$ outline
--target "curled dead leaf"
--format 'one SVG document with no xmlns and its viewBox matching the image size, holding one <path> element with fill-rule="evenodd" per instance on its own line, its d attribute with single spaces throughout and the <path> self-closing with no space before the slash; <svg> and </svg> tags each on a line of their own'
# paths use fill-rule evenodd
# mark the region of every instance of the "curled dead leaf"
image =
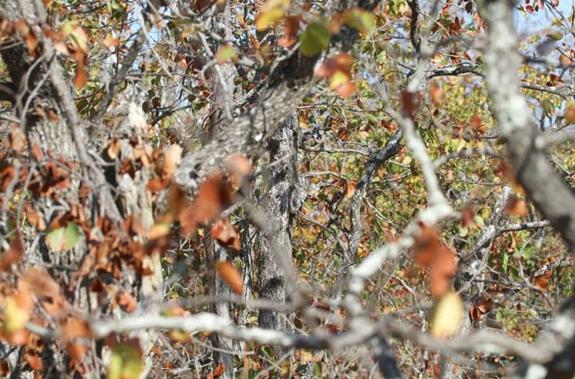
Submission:
<svg viewBox="0 0 575 379">
<path fill-rule="evenodd" d="M 430 280 L 429 285 L 432 296 L 438 298 L 448 292 L 451 286 L 451 280 L 455 274 L 457 269 L 457 261 L 455 253 L 441 240 L 439 230 L 421 223 L 419 223 L 420 228 L 412 248 L 413 257 L 417 264 L 429 271 Z"/>
</svg>

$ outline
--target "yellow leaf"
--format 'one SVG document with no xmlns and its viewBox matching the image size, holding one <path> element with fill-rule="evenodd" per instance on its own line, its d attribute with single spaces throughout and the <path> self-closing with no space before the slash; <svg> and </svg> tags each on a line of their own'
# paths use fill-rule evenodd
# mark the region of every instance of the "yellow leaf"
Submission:
<svg viewBox="0 0 575 379">
<path fill-rule="evenodd" d="M 464 310 L 463 303 L 460 297 L 457 293 L 452 291 L 447 293 L 439 299 L 432 312 L 430 324 L 430 331 L 431 335 L 437 338 L 447 338 L 452 336 L 458 331 L 464 316 Z"/>
<path fill-rule="evenodd" d="M 259 31 L 263 31 L 276 24 L 283 18 L 285 13 L 290 5 L 290 0 L 268 0 L 263 5 L 255 20 L 256 29 Z"/>
<path fill-rule="evenodd" d="M 29 319 L 29 311 L 19 306 L 15 298 L 11 297 L 7 299 L 4 310 L 4 330 L 8 333 L 13 333 L 18 331 L 24 328 Z"/>
<path fill-rule="evenodd" d="M 47 234 L 45 239 L 46 243 L 51 250 L 55 252 L 59 252 L 66 251 L 73 249 L 77 244 L 80 240 L 81 236 L 81 229 L 74 223 L 68 222 L 66 227 L 62 227 L 52 230 Z"/>
<path fill-rule="evenodd" d="M 112 355 L 108 369 L 107 379 L 138 379 L 144 368 L 144 364 L 142 350 L 136 341 L 131 342 L 121 343 L 114 346 L 112 351 Z"/>
<path fill-rule="evenodd" d="M 346 83 L 350 81 L 351 80 L 350 76 L 346 73 L 341 71 L 336 71 L 332 76 L 330 82 L 330 87 L 331 89 L 335 89 L 341 85 Z"/>
</svg>

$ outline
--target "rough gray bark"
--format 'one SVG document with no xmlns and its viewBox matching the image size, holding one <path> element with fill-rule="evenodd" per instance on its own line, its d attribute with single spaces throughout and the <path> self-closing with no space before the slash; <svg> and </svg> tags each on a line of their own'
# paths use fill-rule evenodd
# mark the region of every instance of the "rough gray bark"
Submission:
<svg viewBox="0 0 575 379">
<path fill-rule="evenodd" d="M 572 189 L 562 179 L 549 160 L 544 149 L 539 146 L 543 138 L 531 117 L 531 113 L 525 100 L 520 91 L 519 73 L 521 58 L 517 50 L 517 37 L 513 27 L 513 2 L 506 0 L 493 0 L 483 2 L 483 13 L 488 25 L 488 42 L 485 57 L 487 67 L 486 80 L 499 130 L 507 140 L 508 155 L 514 167 L 518 181 L 523 185 L 529 197 L 544 216 L 561 235 L 571 253 L 575 253 L 575 197 Z M 517 373 L 517 377 L 542 378 L 572 378 L 575 372 L 575 302 L 572 297 L 557 316 L 539 336 L 535 345 L 551 357 L 545 365 L 535 364 L 525 365 L 521 371 Z"/>
<path fill-rule="evenodd" d="M 524 186 L 529 197 L 538 209 L 561 235 L 571 253 L 575 253 L 575 197 L 572 190 L 560 177 L 549 160 L 544 149 L 537 145 L 543 138 L 531 116 L 531 112 L 520 90 L 521 86 L 518 76 L 521 58 L 517 50 L 517 38 L 513 26 L 513 3 L 507 0 L 485 1 L 483 13 L 488 25 L 488 45 L 485 55 L 486 67 L 486 81 L 500 132 L 507 140 L 508 155 L 514 167 L 518 181 Z"/>
<path fill-rule="evenodd" d="M 263 201 L 264 210 L 268 217 L 273 231 L 271 238 L 265 238 L 261 241 L 258 264 L 260 275 L 259 297 L 279 303 L 286 302 L 286 287 L 285 276 L 280 263 L 276 261 L 274 253 L 272 249 L 274 245 L 282 246 L 283 253 L 289 253 L 291 258 L 291 237 L 289 232 L 290 222 L 290 208 L 294 189 L 296 152 L 294 144 L 294 130 L 297 126 L 297 116 L 291 116 L 276 132 L 274 136 L 268 141 L 269 158 L 270 162 L 269 175 L 267 182 L 268 186 Z M 278 313 L 268 310 L 261 310 L 258 319 L 260 327 L 280 330 L 285 329 L 286 324 Z M 272 237 L 276 241 L 270 241 Z"/>
<path fill-rule="evenodd" d="M 235 86 L 234 82 L 238 72 L 232 63 L 227 64 L 217 65 L 212 69 L 212 105 L 208 128 L 208 145 L 220 135 L 230 128 L 230 123 L 232 119 L 232 111 L 236 103 Z M 233 354 L 226 353 L 234 350 L 233 340 L 222 336 L 216 336 L 214 342 L 219 351 L 215 352 L 218 362 L 224 366 L 223 378 L 234 378 Z M 215 17 L 213 27 L 221 32 L 230 41 L 233 37 L 230 26 L 233 22 L 233 16 L 228 6 L 223 13 Z M 232 256 L 221 246 L 210 237 L 211 241 L 207 245 L 213 258 L 213 262 L 233 260 Z M 213 294 L 215 298 L 229 296 L 231 292 L 229 286 L 219 275 L 215 275 L 214 280 Z M 231 319 L 230 302 L 219 302 L 214 305 L 215 313 L 227 320 Z"/>
</svg>

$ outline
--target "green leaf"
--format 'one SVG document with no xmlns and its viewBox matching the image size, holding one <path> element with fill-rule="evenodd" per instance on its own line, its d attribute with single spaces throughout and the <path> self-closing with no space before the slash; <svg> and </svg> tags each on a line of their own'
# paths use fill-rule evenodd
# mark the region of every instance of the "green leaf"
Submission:
<svg viewBox="0 0 575 379">
<path fill-rule="evenodd" d="M 331 39 L 331 35 L 327 28 L 322 24 L 318 22 L 309 25 L 304 32 L 300 35 L 300 43 L 301 43 L 299 48 L 301 53 L 306 56 L 314 56 L 319 54 L 320 52 L 328 47 Z"/>
<path fill-rule="evenodd" d="M 237 60 L 237 54 L 235 48 L 231 45 L 222 45 L 218 50 L 215 55 L 215 58 L 218 64 L 228 63 L 229 62 L 233 62 Z"/>
<path fill-rule="evenodd" d="M 80 239 L 81 235 L 81 231 L 79 227 L 75 224 L 71 222 L 68 222 L 67 226 L 58 228 L 51 231 L 47 234 L 46 238 L 46 242 L 48 246 L 52 251 L 57 252 L 65 251 L 70 250 L 76 246 Z"/>
<path fill-rule="evenodd" d="M 141 349 L 135 341 L 134 343 L 121 343 L 113 347 L 112 355 L 108 369 L 107 379 L 138 379 L 144 367 L 144 363 Z"/>
<path fill-rule="evenodd" d="M 376 18 L 374 14 L 368 11 L 363 10 L 359 8 L 353 8 L 344 13 L 344 21 L 346 25 L 357 30 L 362 34 L 367 35 L 372 32 L 375 27 L 376 23 Z"/>
</svg>

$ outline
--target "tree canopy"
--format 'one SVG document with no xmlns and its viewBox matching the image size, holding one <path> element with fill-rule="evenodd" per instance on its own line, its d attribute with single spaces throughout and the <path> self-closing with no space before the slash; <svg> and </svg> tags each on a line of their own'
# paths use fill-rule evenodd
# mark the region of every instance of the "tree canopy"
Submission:
<svg viewBox="0 0 575 379">
<path fill-rule="evenodd" d="M 575 194 L 573 190 L 575 166 L 575 5 L 568 0 L 386 0 L 0 0 L 0 376 L 12 378 L 273 378 L 277 377 L 490 378 L 572 378 L 575 374 Z"/>
</svg>

